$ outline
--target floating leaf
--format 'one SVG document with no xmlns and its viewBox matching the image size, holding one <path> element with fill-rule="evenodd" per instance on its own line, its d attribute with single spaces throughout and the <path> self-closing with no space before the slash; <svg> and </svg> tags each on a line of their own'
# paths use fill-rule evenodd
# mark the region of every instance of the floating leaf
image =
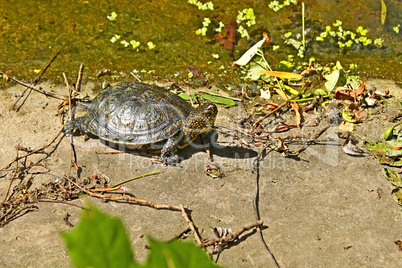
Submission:
<svg viewBox="0 0 402 268">
<path fill-rule="evenodd" d="M 234 106 L 236 104 L 234 100 L 230 99 L 220 96 L 216 96 L 204 93 L 204 94 L 201 95 L 202 100 L 203 99 L 208 100 L 214 103 L 217 103 L 229 106 Z"/>
<path fill-rule="evenodd" d="M 294 64 L 292 62 L 286 61 L 280 61 L 276 66 L 275 70 L 276 69 L 278 71 L 284 71 L 288 72 L 292 71 L 293 67 L 294 69 Z"/>
<path fill-rule="evenodd" d="M 299 80 L 303 78 L 304 77 L 299 74 L 290 72 L 275 71 L 261 70 L 260 71 L 260 72 L 283 79 L 294 79 Z"/>
<path fill-rule="evenodd" d="M 249 63 L 249 62 L 254 56 L 262 46 L 265 41 L 266 41 L 267 37 L 265 36 L 264 35 L 263 39 L 258 42 L 252 47 L 242 55 L 243 56 L 236 61 L 232 63 L 235 64 L 243 66 Z"/>
<path fill-rule="evenodd" d="M 385 2 L 382 0 L 380 0 L 381 4 L 381 24 L 384 25 L 386 17 L 387 9 Z"/>
<path fill-rule="evenodd" d="M 208 81 L 207 80 L 207 79 L 198 65 L 192 65 L 187 68 L 188 71 L 192 73 L 194 78 L 200 79 L 201 83 L 204 85 L 206 85 Z"/>
<path fill-rule="evenodd" d="M 90 207 L 82 211 L 81 220 L 78 226 L 71 231 L 63 232 L 62 235 L 69 253 L 72 262 L 75 267 L 136 267 L 133 259 L 133 255 L 131 245 L 121 219 L 114 217 L 110 217 L 99 210 L 94 206 L 88 206 Z"/>
<path fill-rule="evenodd" d="M 237 28 L 237 24 L 235 20 L 232 20 L 231 23 L 224 25 L 225 35 L 221 34 L 223 33 L 218 33 L 215 35 L 215 39 L 219 42 L 219 44 L 223 45 L 227 50 L 232 51 L 234 47 L 234 45 L 236 41 Z"/>
<path fill-rule="evenodd" d="M 382 171 L 382 172 L 389 182 L 390 181 L 394 186 L 401 187 L 402 187 L 402 178 L 397 172 L 389 170 L 388 168 L 384 168 Z"/>
</svg>

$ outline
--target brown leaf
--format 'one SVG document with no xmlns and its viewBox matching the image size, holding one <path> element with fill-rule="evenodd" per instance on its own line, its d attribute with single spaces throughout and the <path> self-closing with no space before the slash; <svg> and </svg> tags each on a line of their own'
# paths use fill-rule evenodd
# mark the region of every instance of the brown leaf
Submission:
<svg viewBox="0 0 402 268">
<path fill-rule="evenodd" d="M 291 105 L 294 111 L 295 111 L 296 119 L 296 125 L 299 127 L 301 123 L 301 119 L 300 108 L 299 104 L 295 102 L 291 102 Z"/>
<path fill-rule="evenodd" d="M 204 85 L 206 85 L 208 81 L 207 80 L 202 71 L 198 65 L 192 65 L 187 68 L 193 75 L 196 78 L 200 79 L 201 83 Z"/>
<path fill-rule="evenodd" d="M 237 28 L 237 24 L 235 20 L 232 20 L 228 25 L 227 23 L 224 27 L 225 33 L 226 34 L 218 33 L 215 35 L 215 39 L 228 50 L 232 51 L 234 47 L 234 45 L 236 41 Z"/>
</svg>

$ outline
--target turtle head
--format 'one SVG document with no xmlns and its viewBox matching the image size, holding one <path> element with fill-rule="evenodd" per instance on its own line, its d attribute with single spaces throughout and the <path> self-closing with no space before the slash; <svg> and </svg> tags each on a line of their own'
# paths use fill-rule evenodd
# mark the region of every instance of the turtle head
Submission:
<svg viewBox="0 0 402 268">
<path fill-rule="evenodd" d="M 218 110 L 216 105 L 209 101 L 192 110 L 188 115 L 184 121 L 183 128 L 184 133 L 189 134 L 192 138 L 200 134 L 209 132 L 209 131 L 214 125 Z"/>
</svg>

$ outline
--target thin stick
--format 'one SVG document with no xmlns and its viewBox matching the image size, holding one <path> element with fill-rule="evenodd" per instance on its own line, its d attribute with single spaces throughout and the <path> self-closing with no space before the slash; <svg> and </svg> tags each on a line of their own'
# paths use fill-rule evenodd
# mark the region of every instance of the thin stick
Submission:
<svg viewBox="0 0 402 268">
<path fill-rule="evenodd" d="M 57 99 L 63 100 L 64 98 L 58 96 L 64 96 L 60 94 L 50 93 L 45 91 L 41 88 L 36 88 L 36 87 L 29 84 L 23 82 L 13 77 L 8 75 L 3 72 L 0 71 L 0 74 L 7 78 L 8 78 L 19 84 L 31 89 L 37 92 L 44 94 L 45 96 L 49 96 L 53 97 Z"/>
<path fill-rule="evenodd" d="M 186 210 L 183 205 L 180 204 L 179 207 L 182 213 L 182 215 L 185 219 L 189 227 L 193 233 L 196 241 L 199 246 L 202 246 L 202 240 L 195 227 L 193 223 L 188 216 Z"/>
<path fill-rule="evenodd" d="M 202 247 L 206 247 L 218 244 L 223 244 L 232 242 L 238 238 L 241 234 L 253 228 L 262 226 L 264 221 L 260 220 L 256 222 L 242 227 L 241 229 L 233 233 L 230 233 L 226 236 L 218 239 L 214 239 L 209 241 L 202 244 Z"/>
<path fill-rule="evenodd" d="M 15 177 L 17 173 L 18 167 L 18 160 L 16 163 L 16 168 L 15 166 L 14 172 L 8 187 L 4 200 L 3 199 L 2 205 L 7 199 L 8 195 L 11 188 L 11 186 Z M 18 149 L 17 147 L 16 158 L 18 158 Z"/>
<path fill-rule="evenodd" d="M 306 144 L 302 146 L 297 150 L 293 153 L 293 154 L 297 156 L 298 155 L 314 142 L 317 138 L 323 134 L 331 125 L 332 124 L 329 124 L 326 126 L 313 136 Z"/>
<path fill-rule="evenodd" d="M 260 123 L 266 118 L 270 116 L 278 111 L 288 104 L 288 102 L 285 102 L 283 103 L 269 113 L 265 115 L 261 118 L 255 121 L 253 125 L 254 126 L 258 125 Z"/>
<path fill-rule="evenodd" d="M 0 171 L 1 171 L 7 168 L 15 162 L 19 160 L 29 156 L 45 149 L 49 147 L 59 136 L 62 133 L 65 126 L 67 122 L 62 126 L 62 127 L 54 138 L 46 145 L 36 150 L 30 152 L 24 155 L 20 156 L 16 158 L 12 161 L 0 169 Z"/>
<path fill-rule="evenodd" d="M 159 170 L 141 175 L 135 177 L 124 181 L 116 184 L 110 187 L 113 188 L 119 186 L 126 183 L 134 180 L 137 179 L 152 175 L 157 174 L 161 172 L 161 169 L 159 169 Z"/>
<path fill-rule="evenodd" d="M 189 86 L 186 86 L 187 93 L 189 97 L 191 105 L 194 106 L 194 102 L 191 95 L 191 91 Z"/>
<path fill-rule="evenodd" d="M 71 92 L 69 84 L 66 76 L 64 72 L 63 71 L 63 76 L 66 84 L 67 86 L 68 91 L 68 95 L 69 103 L 68 101 L 69 109 L 69 119 L 72 123 L 73 117 L 72 119 L 72 114 L 71 97 Z M 70 135 L 70 163 L 69 167 L 68 176 L 70 179 L 72 164 L 73 166 L 73 149 L 74 151 L 73 144 L 73 135 Z"/>
<path fill-rule="evenodd" d="M 305 5 L 303 1 L 302 3 L 302 41 L 303 51 L 305 51 L 306 42 L 305 39 Z"/>
<path fill-rule="evenodd" d="M 190 227 L 188 227 L 182 231 L 178 233 L 172 238 L 169 240 L 167 241 L 171 241 L 175 239 L 180 238 L 190 231 L 191 231 Z"/>
<path fill-rule="evenodd" d="M 132 72 L 129 73 L 133 76 L 135 77 L 133 78 L 135 78 L 140 82 L 142 82 L 140 78 Z"/>
<path fill-rule="evenodd" d="M 60 52 L 59 50 L 54 57 L 51 59 L 45 67 L 46 68 L 42 69 L 32 84 L 32 86 L 36 86 L 42 76 L 50 66 L 52 63 L 56 58 Z M 16 107 L 17 103 L 25 96 L 25 94 L 28 90 L 28 88 L 26 88 L 24 92 L 21 95 L 15 102 L 13 105 L 13 109 L 15 109 L 18 111 L 20 111 L 19 110 L 25 102 L 25 101 L 29 96 L 32 90 L 31 87 L 25 99 L 20 106 L 19 106 L 17 110 Z"/>
<path fill-rule="evenodd" d="M 103 199 L 109 199 L 117 201 L 124 201 L 136 203 L 148 206 L 157 209 L 165 209 L 172 210 L 181 211 L 181 206 L 165 205 L 163 204 L 161 205 L 147 201 L 148 200 L 139 199 L 134 197 L 126 196 L 116 196 L 107 194 L 100 194 L 87 190 L 83 188 L 77 184 L 72 180 L 70 178 L 66 177 L 67 181 L 68 180 L 77 187 L 87 194 L 91 196 L 96 197 Z"/>
<path fill-rule="evenodd" d="M 53 62 L 57 57 L 60 54 L 61 50 L 59 50 L 48 63 L 45 67 L 38 75 L 35 79 L 33 83 L 33 86 L 37 86 L 36 85 L 39 81 L 43 75 Z"/>
<path fill-rule="evenodd" d="M 81 63 L 79 70 L 76 84 L 75 89 L 76 92 L 80 92 L 81 86 L 81 82 L 83 74 L 84 65 L 82 64 Z"/>
</svg>

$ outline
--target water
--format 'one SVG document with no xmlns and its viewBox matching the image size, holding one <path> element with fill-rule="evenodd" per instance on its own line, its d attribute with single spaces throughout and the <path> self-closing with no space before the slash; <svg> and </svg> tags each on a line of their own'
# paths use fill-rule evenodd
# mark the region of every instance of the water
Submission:
<svg viewBox="0 0 402 268">
<path fill-rule="evenodd" d="M 129 73 L 134 70 L 140 71 L 137 76 L 145 80 L 161 80 L 166 79 L 176 81 L 189 80 L 187 66 L 197 64 L 213 83 L 244 83 L 235 68 L 231 67 L 231 63 L 262 37 L 263 32 L 270 33 L 271 45 L 265 45 L 265 56 L 272 66 L 298 52 L 293 48 L 285 45 L 282 36 L 290 30 L 295 38 L 301 31 L 301 1 L 296 5 L 292 5 L 277 12 L 272 11 L 268 6 L 270 1 L 214 1 L 214 10 L 203 11 L 185 1 L 152 0 L 148 1 L 107 1 L 101 0 L 69 1 L 8 1 L 2 0 L 0 6 L 0 70 L 25 81 L 32 81 L 37 75 L 38 70 L 42 69 L 58 51 L 62 51 L 42 79 L 51 81 L 57 84 L 63 83 L 62 71 L 74 82 L 81 62 L 85 65 L 84 82 L 90 80 L 96 81 L 129 80 L 135 79 Z M 314 56 L 320 64 L 339 61 L 346 67 L 351 63 L 355 63 L 359 67 L 355 71 L 358 75 L 392 79 L 401 84 L 401 42 L 401 33 L 397 34 L 392 29 L 400 23 L 402 33 L 402 0 L 385 1 L 388 9 L 385 25 L 381 25 L 380 18 L 381 3 L 377 0 L 343 1 L 318 1 L 310 0 L 305 2 L 306 8 L 307 49 L 305 58 L 298 61 L 305 61 Z M 337 20 L 342 21 L 342 28 L 355 31 L 359 25 L 369 30 L 368 35 L 371 39 L 380 38 L 384 40 L 384 46 L 380 48 L 356 47 L 350 50 L 343 50 L 328 42 L 318 42 L 314 39 L 322 32 L 326 25 L 332 25 Z M 232 55 L 215 40 L 212 24 L 217 25 L 220 20 L 225 24 L 236 18 L 238 11 L 252 7 L 256 17 L 256 25 L 247 28 L 251 39 L 237 37 L 237 42 Z M 202 27 L 203 18 L 209 18 L 212 22 L 205 36 L 195 35 L 196 30 Z M 119 44 L 123 40 L 140 42 L 140 46 L 136 49 Z M 112 75 L 97 78 L 96 74 L 102 69 L 111 69 Z M 117 13 L 116 21 L 112 21 L 107 18 L 113 12 Z M 120 39 L 113 44 L 110 40 L 115 35 L 120 35 Z M 146 44 L 150 41 L 156 46 L 150 50 Z M 272 51 L 272 45 L 279 45 L 279 49 Z M 0 87 L 4 87 L 7 83 L 1 80 Z M 219 59 L 214 59 L 213 54 L 219 54 Z"/>
</svg>

